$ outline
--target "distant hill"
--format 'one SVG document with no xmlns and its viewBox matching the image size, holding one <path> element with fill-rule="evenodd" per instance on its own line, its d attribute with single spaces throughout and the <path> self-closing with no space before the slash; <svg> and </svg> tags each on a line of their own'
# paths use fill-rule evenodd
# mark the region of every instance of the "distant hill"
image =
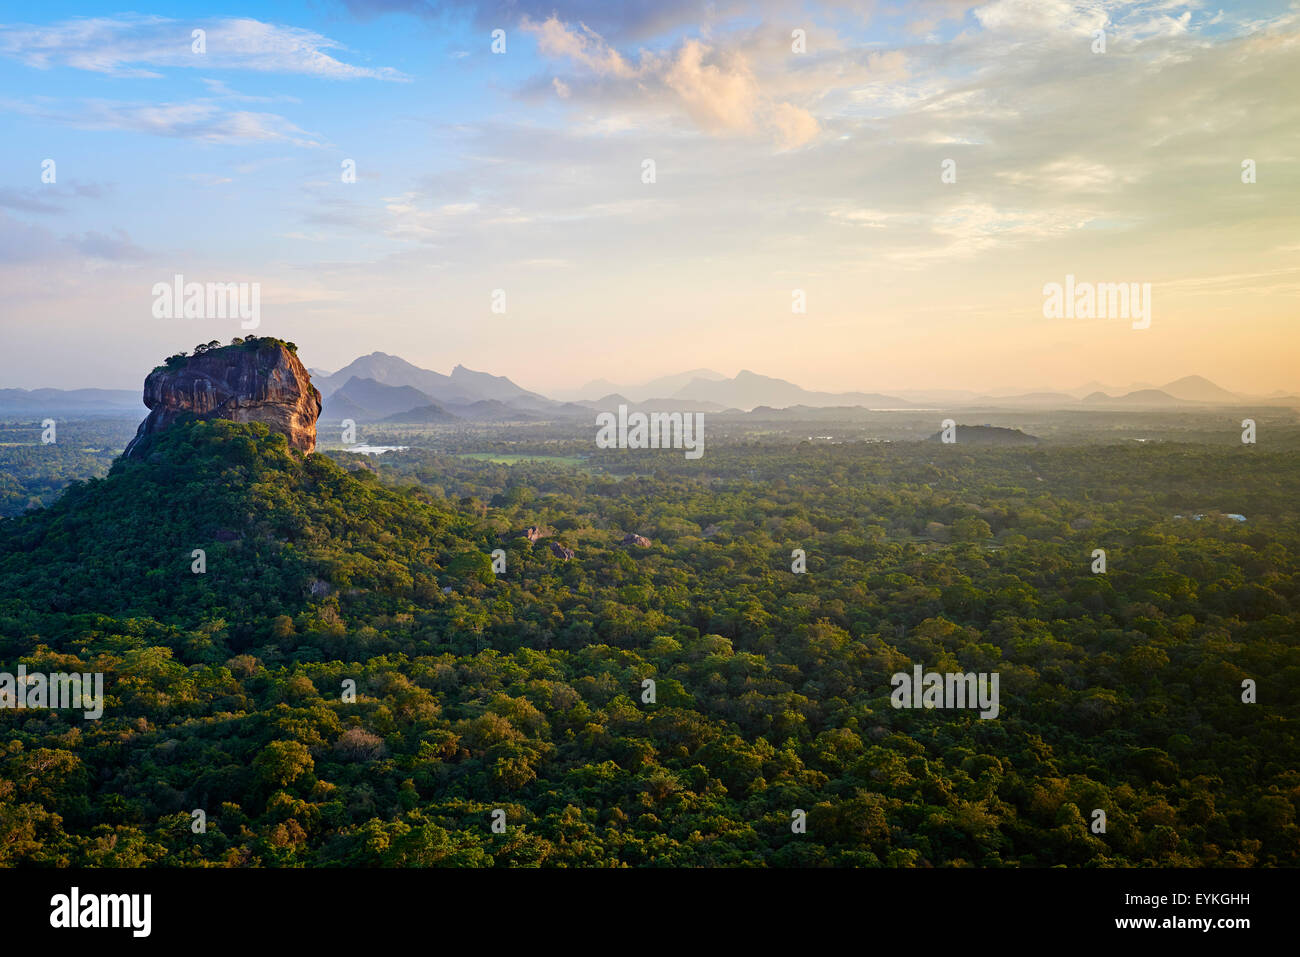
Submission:
<svg viewBox="0 0 1300 957">
<path fill-rule="evenodd" d="M 1238 404 L 1242 398 L 1201 376 L 1191 375 L 1179 379 L 1160 387 L 1160 391 L 1177 399 L 1189 401 L 1225 404 Z"/>
<path fill-rule="evenodd" d="M 495 400 L 480 400 L 469 404 L 448 404 L 448 410 L 459 417 L 476 421 L 495 422 L 516 422 L 535 421 L 544 417 L 539 414 L 521 409 L 509 404 Z"/>
<path fill-rule="evenodd" d="M 716 382 L 726 380 L 726 376 L 711 369 L 703 368 L 681 373 L 659 377 L 641 385 L 630 387 L 624 391 L 637 401 L 644 401 L 663 396 L 673 396 L 683 387 L 692 382 L 699 380 Z"/>
<path fill-rule="evenodd" d="M 383 423 L 404 424 L 432 424 L 459 421 L 460 417 L 449 412 L 437 404 L 431 404 L 399 412 L 382 419 Z"/>
<path fill-rule="evenodd" d="M 645 401 L 664 396 L 671 396 L 685 385 L 697 379 L 716 381 L 726 379 L 724 375 L 708 368 L 702 368 L 659 377 L 640 384 L 618 384 L 604 378 L 592 380 L 576 390 L 557 393 L 577 401 L 590 401 L 598 397 L 616 393 L 628 396 L 631 401 Z"/>
<path fill-rule="evenodd" d="M 539 394 L 523 389 L 506 377 L 471 370 L 459 364 L 454 367 L 449 379 L 452 386 L 480 399 L 506 401 L 523 398 L 546 399 Z"/>
<path fill-rule="evenodd" d="M 568 390 L 561 390 L 556 393 L 557 397 L 568 397 L 575 401 L 584 399 L 591 396 L 598 396 L 620 391 L 619 385 L 605 378 L 600 378 L 589 381 L 576 389 Z"/>
<path fill-rule="evenodd" d="M 420 368 L 398 357 L 381 352 L 375 352 L 356 359 L 331 376 L 312 379 L 326 398 L 354 378 L 368 379 L 380 384 L 397 387 L 409 386 L 431 396 L 435 391 L 446 391 L 450 386 L 450 377 L 445 375 Z"/>
<path fill-rule="evenodd" d="M 1083 398 L 1094 393 L 1100 392 L 1109 395 L 1122 394 L 1126 392 L 1135 391 L 1154 387 L 1151 383 L 1139 382 L 1131 383 L 1125 386 L 1111 385 L 1096 380 L 1092 380 L 1076 388 L 1064 390 L 1079 398 Z"/>
<path fill-rule="evenodd" d="M 654 398 L 640 402 L 634 401 L 622 395 L 612 394 L 595 400 L 571 403 L 597 412 L 610 411 L 615 413 L 620 405 L 626 405 L 630 411 L 671 413 L 672 412 L 721 412 L 726 407 L 712 402 L 686 399 L 668 398 Z"/>
<path fill-rule="evenodd" d="M 1124 387 L 1106 385 L 1095 380 L 1070 391 L 1086 402 L 1111 401 L 1122 401 L 1132 404 L 1169 404 L 1169 400 L 1186 403 L 1238 404 L 1250 398 L 1232 392 L 1199 375 L 1189 375 L 1157 387 L 1147 383 L 1134 383 Z"/>
<path fill-rule="evenodd" d="M 973 426 L 957 425 L 955 435 L 957 445 L 1002 446 L 1035 445 L 1041 444 L 1041 439 L 1017 429 L 991 426 Z M 925 441 L 941 443 L 942 430 L 928 437 Z"/>
<path fill-rule="evenodd" d="M 431 401 L 445 405 L 449 403 L 472 403 L 484 399 L 502 401 L 527 398 L 548 402 L 545 396 L 520 388 L 508 378 L 475 371 L 458 364 L 449 376 L 421 368 L 399 357 L 380 352 L 376 352 L 358 358 L 331 376 L 313 381 L 327 398 L 354 378 L 366 379 L 388 387 L 409 387 L 422 393 L 425 398 L 418 405 L 427 404 Z M 392 409 L 388 414 L 406 410 Z"/>
<path fill-rule="evenodd" d="M 672 398 L 701 400 L 715 403 L 723 407 L 733 407 L 746 410 L 759 406 L 782 408 L 798 405 L 817 407 L 835 406 L 890 407 L 906 407 L 913 404 L 895 396 L 857 392 L 835 393 L 810 391 L 788 381 L 743 370 L 732 379 L 712 380 L 697 378 L 690 381 L 673 394 Z"/>
<path fill-rule="evenodd" d="M 1055 408 L 1076 406 L 1079 400 L 1073 396 L 1065 393 L 1055 392 L 1034 392 L 1015 395 L 997 396 L 980 396 L 960 404 L 975 405 L 1004 406 L 1037 406 Z"/>
<path fill-rule="evenodd" d="M 1144 389 L 1131 392 L 1118 396 L 1112 396 L 1099 392 L 1086 396 L 1082 401 L 1086 404 L 1094 405 L 1160 407 L 1176 407 L 1186 405 L 1186 401 L 1178 399 L 1161 390 L 1151 389 Z"/>
<path fill-rule="evenodd" d="M 373 421 L 416 408 L 436 404 L 430 396 L 410 386 L 396 386 L 383 384 L 371 379 L 353 376 L 341 387 L 332 392 L 325 401 L 321 417 L 331 421 L 348 417 Z"/>
<path fill-rule="evenodd" d="M 32 390 L 7 388 L 0 390 L 0 415 L 60 415 L 72 413 L 91 413 L 108 414 L 120 412 L 134 415 L 146 410 L 140 390 L 121 390 L 90 388 L 67 390 L 44 388 Z"/>
<path fill-rule="evenodd" d="M 321 421 L 338 422 L 348 419 L 356 421 L 368 421 L 374 417 L 374 413 L 353 401 L 346 394 L 336 393 L 324 399 L 322 410 Z"/>
</svg>

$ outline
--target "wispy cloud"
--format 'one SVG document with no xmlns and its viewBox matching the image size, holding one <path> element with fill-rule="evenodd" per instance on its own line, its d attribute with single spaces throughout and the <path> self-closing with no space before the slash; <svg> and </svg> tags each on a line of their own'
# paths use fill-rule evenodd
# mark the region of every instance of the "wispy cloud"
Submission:
<svg viewBox="0 0 1300 957">
<path fill-rule="evenodd" d="M 66 209 L 65 202 L 80 199 L 100 199 L 110 190 L 105 184 L 69 182 L 65 184 L 48 184 L 23 188 L 9 187 L 0 189 L 0 207 L 26 213 L 49 214 L 63 213 Z"/>
<path fill-rule="evenodd" d="M 279 102 L 297 103 L 302 102 L 296 97 L 281 95 L 268 96 L 262 95 L 250 95 L 241 93 L 232 89 L 223 81 L 206 77 L 201 79 L 212 97 L 241 102 L 256 102 L 260 103 Z"/>
<path fill-rule="evenodd" d="M 389 67 L 374 68 L 345 63 L 330 53 L 342 51 L 342 44 L 312 31 L 244 18 L 182 21 L 155 16 L 129 14 L 113 17 L 72 19 L 49 25 L 0 25 L 0 54 L 41 70 L 61 66 L 121 77 L 160 78 L 157 68 L 223 69 L 310 75 L 330 79 L 376 79 L 401 82 L 408 77 Z M 204 53 L 193 50 L 192 30 L 205 30 Z"/>
<path fill-rule="evenodd" d="M 110 131 L 126 131 L 175 138 L 192 139 L 210 143 L 282 142 L 301 147 L 319 147 L 324 145 L 318 135 L 304 131 L 283 117 L 276 114 L 226 109 L 209 100 L 172 103 L 145 103 L 102 100 L 84 100 L 71 103 L 56 103 L 46 100 L 30 103 L 0 100 L 0 109 L 35 117 L 45 121 L 89 130 Z"/>
<path fill-rule="evenodd" d="M 147 252 L 132 241 L 126 231 L 119 228 L 108 231 L 91 231 L 60 236 L 45 227 L 13 220 L 0 211 L 0 265 L 35 263 L 79 263 L 112 262 L 127 263 L 143 261 L 148 257 Z"/>
<path fill-rule="evenodd" d="M 118 229 L 109 234 L 96 231 L 88 232 L 80 236 L 69 237 L 66 241 L 85 257 L 110 261 L 138 261 L 146 258 L 145 251 L 132 242 L 124 230 Z"/>
</svg>

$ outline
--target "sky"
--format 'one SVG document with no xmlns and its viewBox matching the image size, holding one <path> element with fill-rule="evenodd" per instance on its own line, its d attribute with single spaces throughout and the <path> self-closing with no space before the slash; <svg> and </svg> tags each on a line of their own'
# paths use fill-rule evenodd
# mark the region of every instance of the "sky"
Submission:
<svg viewBox="0 0 1300 957">
<path fill-rule="evenodd" d="M 1084 383 L 1159 383 L 1196 373 L 1238 392 L 1300 391 L 1300 4 L 1026 0 L 883 2 L 513 0 L 284 2 L 228 8 L 178 2 L 132 10 L 95 3 L 0 4 L 0 387 L 135 388 L 166 354 L 245 333 L 237 319 L 155 316 L 155 283 L 258 283 L 259 333 L 294 340 L 307 366 L 331 371 L 376 350 L 446 373 L 458 362 L 554 394 L 599 378 L 630 384 L 690 369 L 749 370 L 829 391 L 1073 389 Z M 1045 316 L 1046 285 L 1150 283 L 1150 322 Z"/>
</svg>

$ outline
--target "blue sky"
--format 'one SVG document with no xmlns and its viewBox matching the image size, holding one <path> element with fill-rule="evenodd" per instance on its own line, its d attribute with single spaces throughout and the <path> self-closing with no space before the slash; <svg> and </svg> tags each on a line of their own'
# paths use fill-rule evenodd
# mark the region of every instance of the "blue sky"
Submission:
<svg viewBox="0 0 1300 957">
<path fill-rule="evenodd" d="M 1240 390 L 1296 390 L 1298 108 L 1300 15 L 1293 5 L 946 0 L 917 3 L 695 2 L 253 3 L 233 11 L 182 2 L 144 8 L 54 3 L 0 13 L 0 279 L 6 288 L 0 386 L 136 386 L 161 355 L 241 331 L 229 321 L 154 319 L 149 289 L 178 272 L 195 281 L 261 283 L 263 333 L 297 340 L 309 365 L 330 370 L 367 351 L 386 350 L 442 372 L 459 362 L 557 393 L 599 376 L 628 383 L 690 368 L 751 369 L 823 389 L 1072 388 L 1085 381 L 1155 383 L 1197 372 Z M 1158 303 L 1151 328 L 1138 335 L 1125 323 L 1053 323 L 1042 318 L 1042 286 L 1069 273 L 1100 282 L 1152 282 Z M 488 311 L 492 290 L 507 291 L 506 315 Z M 1258 182 L 1240 183 L 1240 162 L 1257 160 Z M 793 289 L 807 292 L 808 313 L 791 314 Z M 207 30 L 206 53 L 191 51 L 193 28 Z M 45 158 L 56 160 L 57 182 L 40 182 Z M 495 28 L 506 31 L 506 54 L 490 52 Z M 957 182 L 940 182 L 940 163 L 956 162 Z M 341 182 L 340 163 L 355 160 L 357 182 Z M 791 30 L 805 30 L 807 52 L 791 50 Z M 1104 55 L 1090 49 L 1097 28 L 1108 36 Z M 656 182 L 642 182 L 644 160 L 655 160 Z"/>
</svg>

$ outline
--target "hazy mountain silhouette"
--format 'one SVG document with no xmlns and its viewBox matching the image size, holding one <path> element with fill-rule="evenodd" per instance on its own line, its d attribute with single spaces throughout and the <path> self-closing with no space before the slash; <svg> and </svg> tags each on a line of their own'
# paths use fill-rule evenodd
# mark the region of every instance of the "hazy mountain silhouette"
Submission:
<svg viewBox="0 0 1300 957">
<path fill-rule="evenodd" d="M 498 376 L 472 370 L 458 364 L 454 368 L 449 378 L 452 386 L 480 399 L 507 401 L 526 398 L 550 401 L 540 394 L 523 389 L 504 376 Z"/>
<path fill-rule="evenodd" d="M 790 381 L 743 370 L 731 379 L 706 367 L 658 377 L 639 385 L 618 385 L 602 377 L 575 389 L 558 389 L 555 395 L 572 399 L 564 401 L 522 388 L 507 377 L 474 370 L 457 363 L 449 375 L 422 368 L 398 356 L 377 351 L 357 358 L 333 374 L 312 369 L 312 381 L 325 397 L 323 419 L 375 421 L 415 410 L 425 410 L 410 421 L 441 421 L 442 413 L 482 420 L 515 421 L 584 415 L 586 410 L 616 408 L 619 403 L 651 411 L 693 411 L 750 410 L 763 405 L 777 410 L 801 406 L 810 408 L 1029 407 L 1044 409 L 1095 406 L 1168 407 L 1263 402 L 1275 405 L 1298 404 L 1299 398 L 1281 391 L 1258 397 L 1234 393 L 1199 375 L 1188 375 L 1157 388 L 1141 383 L 1122 388 L 1091 382 L 1070 391 L 1036 390 L 1018 394 L 991 394 L 958 389 L 906 389 L 894 394 L 812 391 Z M 115 414 L 140 408 L 139 395 L 128 390 L 0 389 L 0 414 Z"/>
<path fill-rule="evenodd" d="M 326 397 L 345 386 L 353 378 L 366 379 L 388 387 L 409 387 L 423 393 L 425 398 L 420 404 L 427 404 L 431 400 L 440 403 L 473 403 L 483 399 L 503 401 L 519 398 L 529 398 L 545 401 L 545 397 L 521 388 L 507 378 L 470 370 L 459 364 L 449 376 L 419 367 L 399 357 L 380 352 L 375 352 L 358 358 L 331 376 L 313 381 Z"/>
<path fill-rule="evenodd" d="M 351 417 L 367 420 L 379 419 L 416 408 L 436 404 L 429 395 L 411 386 L 386 385 L 372 379 L 352 376 L 345 384 L 331 393 L 325 400 L 321 417 L 332 420 Z"/>
<path fill-rule="evenodd" d="M 53 415 L 73 413 L 98 413 L 129 412 L 133 414 L 145 408 L 140 390 L 126 390 L 87 388 L 70 390 L 43 388 L 33 390 L 6 388 L 0 390 L 0 414 L 43 415 Z"/>
<path fill-rule="evenodd" d="M 1190 375 L 1179 379 L 1160 387 L 1160 391 L 1176 399 L 1188 401 L 1235 404 L 1242 400 L 1241 396 L 1222 388 L 1202 376 Z"/>
<path fill-rule="evenodd" d="M 388 416 L 381 420 L 385 423 L 402 424 L 434 424 L 459 421 L 461 417 L 449 412 L 435 403 L 410 409 Z"/>
<path fill-rule="evenodd" d="M 784 380 L 743 370 L 732 379 L 710 380 L 697 377 L 681 387 L 672 397 L 713 402 L 725 407 L 733 407 L 747 410 L 761 405 L 778 408 L 800 405 L 815 407 L 835 406 L 904 407 L 914 404 L 895 396 L 857 392 L 835 393 L 811 391 Z"/>
<path fill-rule="evenodd" d="M 680 373 L 662 376 L 641 384 L 629 384 L 621 385 L 604 378 L 592 380 L 573 392 L 562 392 L 557 394 L 567 395 L 577 401 L 603 401 L 603 397 L 613 394 L 625 395 L 631 402 L 639 402 L 674 394 L 685 385 L 697 379 L 717 381 L 727 378 L 722 374 L 708 368 L 701 368 Z"/>
<path fill-rule="evenodd" d="M 1161 390 L 1153 389 L 1143 389 L 1134 391 L 1118 396 L 1112 396 L 1099 392 L 1086 396 L 1083 400 L 1084 404 L 1101 405 L 1160 407 L 1180 406 L 1188 404 L 1185 400 L 1181 400 Z"/>
</svg>

